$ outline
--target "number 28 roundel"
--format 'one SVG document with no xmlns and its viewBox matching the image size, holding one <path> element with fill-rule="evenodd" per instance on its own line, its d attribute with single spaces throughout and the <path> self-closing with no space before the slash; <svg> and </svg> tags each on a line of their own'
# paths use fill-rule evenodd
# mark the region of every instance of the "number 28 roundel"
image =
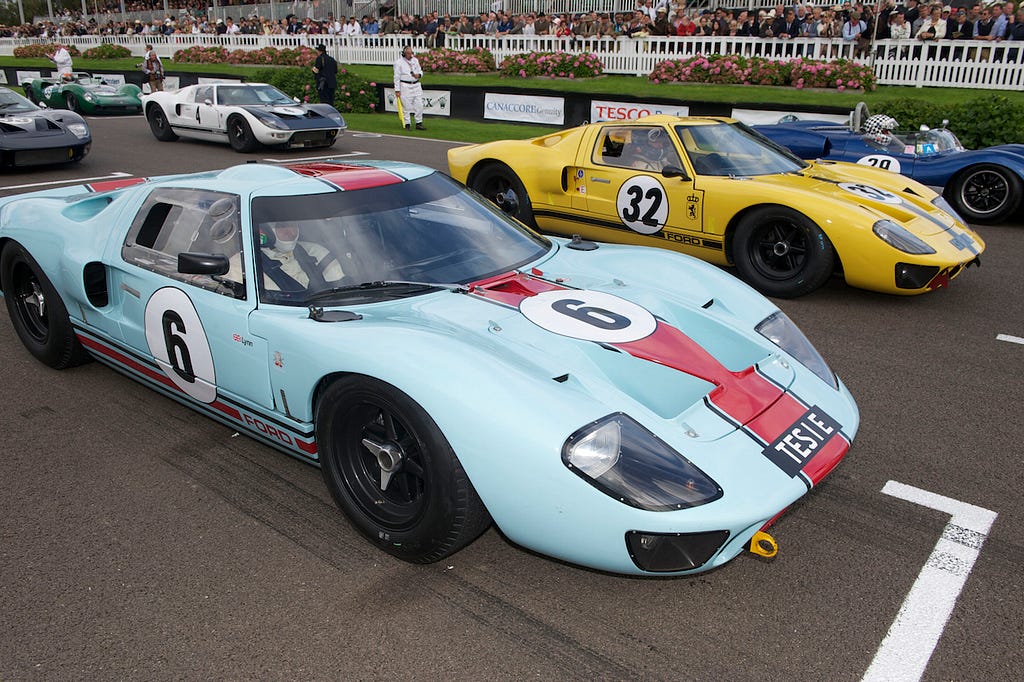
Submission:
<svg viewBox="0 0 1024 682">
<path fill-rule="evenodd" d="M 648 235 L 658 232 L 666 223 L 669 211 L 668 202 L 664 188 L 656 178 L 645 175 L 636 175 L 625 181 L 618 191 L 616 202 L 616 209 L 619 217 L 626 226 L 638 233 Z"/>
<path fill-rule="evenodd" d="M 148 346 L 157 364 L 176 386 L 189 396 L 203 403 L 211 403 L 218 397 L 212 353 L 199 317 L 189 297 L 182 290 L 171 287 L 165 287 L 156 291 L 149 299 L 145 313 L 145 330 Z"/>
</svg>

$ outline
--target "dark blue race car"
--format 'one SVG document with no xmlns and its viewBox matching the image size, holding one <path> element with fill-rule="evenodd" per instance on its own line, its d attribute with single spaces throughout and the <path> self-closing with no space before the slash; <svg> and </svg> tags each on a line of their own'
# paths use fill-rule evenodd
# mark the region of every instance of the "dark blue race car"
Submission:
<svg viewBox="0 0 1024 682">
<path fill-rule="evenodd" d="M 804 120 L 788 121 L 773 125 L 754 126 L 759 132 L 805 159 L 831 159 L 869 165 L 900 173 L 931 187 L 942 194 L 968 222 L 991 223 L 1006 220 L 1020 207 L 1024 182 L 1024 144 L 1008 144 L 977 150 L 966 150 L 954 134 L 946 128 L 901 131 L 893 118 L 883 115 L 868 116 L 862 104 L 851 116 L 850 124 L 844 125 L 824 121 Z"/>
</svg>

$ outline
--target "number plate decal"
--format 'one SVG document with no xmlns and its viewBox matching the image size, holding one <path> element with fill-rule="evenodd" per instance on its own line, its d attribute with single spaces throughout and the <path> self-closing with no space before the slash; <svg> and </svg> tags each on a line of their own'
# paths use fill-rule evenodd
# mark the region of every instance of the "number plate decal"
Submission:
<svg viewBox="0 0 1024 682">
<path fill-rule="evenodd" d="M 619 217 L 626 226 L 638 233 L 648 235 L 657 233 L 663 228 L 668 219 L 669 207 L 666 193 L 660 182 L 655 177 L 644 175 L 637 175 L 628 179 L 619 189 L 616 199 L 616 209 Z"/>
<path fill-rule="evenodd" d="M 646 337 L 654 332 L 657 322 L 652 313 L 640 306 L 611 294 L 586 290 L 552 290 L 523 299 L 520 303 L 520 310 L 525 317 L 535 324 L 556 334 L 589 341 L 615 344 L 632 342 Z"/>
<path fill-rule="evenodd" d="M 197 312 L 189 297 L 182 290 L 171 287 L 165 287 L 156 291 L 149 299 L 145 313 L 145 328 L 147 343 L 157 365 L 183 392 L 203 403 L 212 403 L 217 397 L 217 391 L 213 359 L 209 343 Z"/>
<path fill-rule="evenodd" d="M 839 187 L 863 199 L 887 204 L 898 205 L 903 203 L 901 198 L 895 194 L 872 186 L 859 183 L 839 183 Z"/>
<path fill-rule="evenodd" d="M 791 477 L 795 477 L 823 446 L 841 431 L 842 426 L 818 407 L 814 406 L 808 410 L 794 423 L 762 451 L 765 456 Z"/>
</svg>

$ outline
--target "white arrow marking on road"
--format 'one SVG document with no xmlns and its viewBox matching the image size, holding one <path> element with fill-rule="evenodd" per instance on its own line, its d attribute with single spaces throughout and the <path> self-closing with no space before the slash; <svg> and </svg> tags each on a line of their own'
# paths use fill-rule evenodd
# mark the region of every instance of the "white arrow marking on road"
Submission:
<svg viewBox="0 0 1024 682">
<path fill-rule="evenodd" d="M 989 510 L 894 481 L 888 481 L 882 489 L 882 493 L 950 514 L 951 518 L 922 570 L 907 596 L 861 682 L 917 681 L 921 679 L 964 585 L 997 514 Z"/>
<path fill-rule="evenodd" d="M 1024 338 L 1020 337 L 1003 334 L 998 334 L 995 340 L 1009 342 L 1024 345 Z"/>
<path fill-rule="evenodd" d="M 132 173 L 114 172 L 109 175 L 85 178 L 81 178 L 28 184 L 9 186 L 0 186 L 0 191 L 55 185 L 68 184 L 82 184 L 94 181 L 128 177 L 132 177 Z"/>
</svg>

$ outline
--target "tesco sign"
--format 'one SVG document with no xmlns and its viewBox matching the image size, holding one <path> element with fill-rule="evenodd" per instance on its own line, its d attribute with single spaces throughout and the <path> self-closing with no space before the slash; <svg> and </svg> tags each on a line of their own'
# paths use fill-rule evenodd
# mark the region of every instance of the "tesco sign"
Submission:
<svg viewBox="0 0 1024 682">
<path fill-rule="evenodd" d="M 599 100 L 591 100 L 590 122 L 629 120 L 635 120 L 648 115 L 664 114 L 675 116 L 689 116 L 689 107 L 684 105 L 607 101 Z"/>
</svg>

